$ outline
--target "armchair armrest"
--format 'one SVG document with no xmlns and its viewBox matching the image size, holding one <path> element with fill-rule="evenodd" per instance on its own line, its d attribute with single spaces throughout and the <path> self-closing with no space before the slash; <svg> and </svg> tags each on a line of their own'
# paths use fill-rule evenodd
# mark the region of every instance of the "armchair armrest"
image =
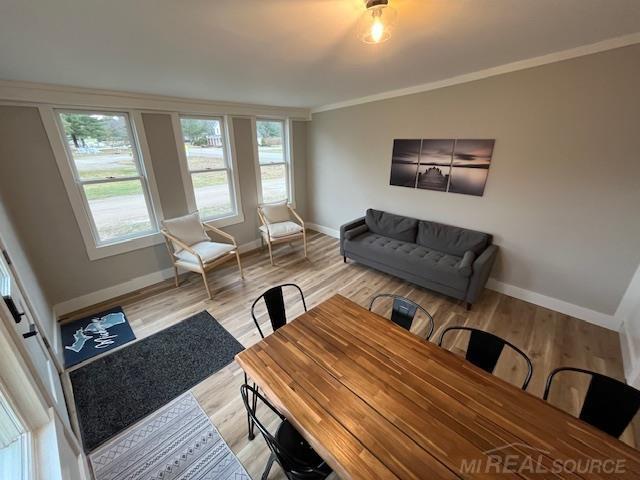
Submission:
<svg viewBox="0 0 640 480">
<path fill-rule="evenodd" d="M 257 209 L 259 219 L 262 225 L 266 227 L 267 233 L 267 237 L 271 239 L 271 234 L 269 226 L 269 224 L 266 219 L 259 205 Z"/>
<path fill-rule="evenodd" d="M 304 230 L 305 226 L 305 225 L 303 220 L 297 212 L 289 205 L 287 205 L 287 206 L 289 210 L 292 214 L 300 223 L 300 224 Z"/>
<path fill-rule="evenodd" d="M 475 260 L 473 263 L 473 272 L 469 284 L 465 300 L 469 303 L 474 303 L 478 298 L 482 292 L 488 279 L 498 253 L 498 247 L 492 244 L 485 249 Z"/>
<path fill-rule="evenodd" d="M 365 225 L 365 217 L 361 217 L 345 224 L 340 227 L 340 254 L 344 256 L 344 245 L 345 235 L 347 231 L 363 225 Z"/>
<path fill-rule="evenodd" d="M 237 246 L 235 239 L 233 236 L 217 228 L 212 226 L 205 223 L 203 223 L 203 227 L 204 227 L 206 231 L 210 231 L 226 239 L 231 241 L 231 243 L 235 246 Z"/>
</svg>

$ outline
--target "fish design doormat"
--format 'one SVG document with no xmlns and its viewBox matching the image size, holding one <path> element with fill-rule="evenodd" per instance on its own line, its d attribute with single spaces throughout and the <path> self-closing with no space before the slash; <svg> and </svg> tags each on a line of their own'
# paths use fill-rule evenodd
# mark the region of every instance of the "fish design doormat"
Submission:
<svg viewBox="0 0 640 480">
<path fill-rule="evenodd" d="M 62 344 L 64 348 L 64 359 L 66 369 L 92 357 L 113 349 L 131 341 L 136 338 L 121 306 L 62 325 L 61 330 Z"/>
</svg>

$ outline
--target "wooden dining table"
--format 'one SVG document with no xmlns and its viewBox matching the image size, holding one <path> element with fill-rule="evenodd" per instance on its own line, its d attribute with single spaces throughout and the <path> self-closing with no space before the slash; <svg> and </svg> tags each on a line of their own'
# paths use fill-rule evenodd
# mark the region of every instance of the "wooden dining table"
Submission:
<svg viewBox="0 0 640 480">
<path fill-rule="evenodd" d="M 546 402 L 476 367 L 463 358 L 417 336 L 340 295 L 335 295 L 237 355 L 236 360 L 251 379 L 340 477 L 345 479 L 562 478 L 640 478 L 640 454 L 633 448 L 552 406 Z"/>
</svg>

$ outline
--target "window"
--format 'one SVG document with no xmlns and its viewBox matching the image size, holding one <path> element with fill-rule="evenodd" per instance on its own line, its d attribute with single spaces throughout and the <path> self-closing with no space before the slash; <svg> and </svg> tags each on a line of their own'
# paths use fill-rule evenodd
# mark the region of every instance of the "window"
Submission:
<svg viewBox="0 0 640 480">
<path fill-rule="evenodd" d="M 186 190 L 193 192 L 192 207 L 198 210 L 202 220 L 213 220 L 233 217 L 238 214 L 238 208 L 236 204 L 236 186 L 230 156 L 229 144 L 225 130 L 225 123 L 223 118 L 201 118 L 180 116 L 180 127 L 186 160 L 186 168 L 184 172 L 191 184 L 191 188 Z"/>
<path fill-rule="evenodd" d="M 66 151 L 75 183 L 85 207 L 96 247 L 102 246 L 150 235 L 158 231 L 158 226 L 150 198 L 147 181 L 140 159 L 140 154 L 128 114 L 119 112 L 57 111 L 59 126 L 64 135 Z"/>
<path fill-rule="evenodd" d="M 291 201 L 289 150 L 287 140 L 285 121 L 269 119 L 257 119 L 256 124 L 257 156 L 259 169 L 258 178 L 259 202 L 264 203 L 270 203 L 282 201 Z"/>
<path fill-rule="evenodd" d="M 9 479 L 22 480 L 28 478 L 28 436 L 22 424 L 19 420 L 2 394 L 0 392 L 0 478 L 5 479 Z"/>
</svg>

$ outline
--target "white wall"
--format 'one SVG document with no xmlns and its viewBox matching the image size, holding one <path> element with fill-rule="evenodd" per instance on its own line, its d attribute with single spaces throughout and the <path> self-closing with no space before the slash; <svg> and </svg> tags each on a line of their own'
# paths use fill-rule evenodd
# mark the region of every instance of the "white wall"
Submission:
<svg viewBox="0 0 640 480">
<path fill-rule="evenodd" d="M 492 233 L 501 250 L 492 277 L 504 292 L 619 330 L 614 314 L 640 260 L 640 224 L 637 220 L 640 201 L 640 134 L 640 96 L 637 89 L 640 76 L 640 45 L 636 45 L 444 88 L 314 114 L 308 128 L 307 157 L 308 221 L 333 229 L 373 208 Z M 403 138 L 496 138 L 495 149 L 484 196 L 478 197 L 393 186 L 389 184 L 393 140 Z"/>
<path fill-rule="evenodd" d="M 23 249 L 0 196 L 0 242 L 5 248 L 13 264 L 18 280 L 22 284 L 23 290 L 29 301 L 35 317 L 43 331 L 41 332 L 54 348 L 54 353 L 59 354 L 60 350 L 58 343 L 60 338 L 56 331 L 58 327 L 54 317 L 52 305 L 47 298 L 44 293 L 27 256 Z"/>
</svg>

